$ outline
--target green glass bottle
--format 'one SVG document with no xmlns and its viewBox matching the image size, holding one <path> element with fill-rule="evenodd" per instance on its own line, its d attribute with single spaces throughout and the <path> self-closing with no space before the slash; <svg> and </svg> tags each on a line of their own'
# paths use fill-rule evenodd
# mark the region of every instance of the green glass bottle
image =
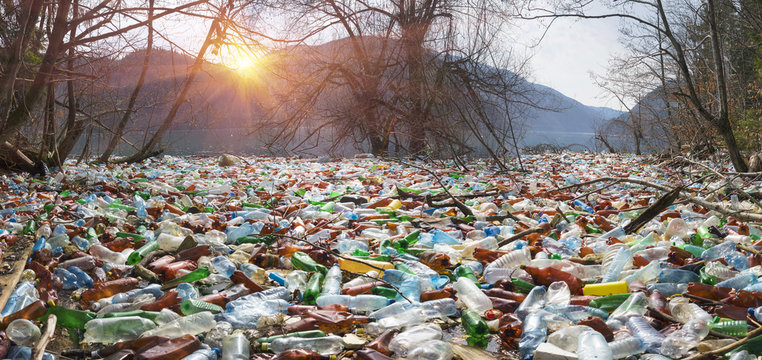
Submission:
<svg viewBox="0 0 762 360">
<path fill-rule="evenodd" d="M 109 208 L 115 209 L 129 211 L 127 212 L 136 210 L 136 208 L 134 207 L 121 204 L 121 202 L 117 203 L 118 200 L 116 200 L 109 204 Z"/>
<path fill-rule="evenodd" d="M 134 240 L 132 241 L 144 240 L 145 238 L 143 235 L 125 232 L 117 232 L 116 235 L 117 238 L 128 237 L 126 238 L 131 238 Z"/>
<path fill-rule="evenodd" d="M 46 310 L 46 314 L 40 318 L 40 321 L 45 321 L 49 315 L 56 315 L 57 319 L 57 326 L 76 329 L 84 329 L 87 322 L 96 318 L 96 314 L 92 312 L 70 309 L 59 306 L 51 306 Z"/>
<path fill-rule="evenodd" d="M 486 347 L 489 335 L 489 327 L 479 314 L 474 311 L 465 308 L 462 312 L 461 322 L 466 333 L 468 334 L 467 341 L 470 346 Z"/>
<path fill-rule="evenodd" d="M 256 244 L 260 243 L 264 243 L 268 245 L 275 241 L 275 237 L 272 235 L 266 235 L 262 236 L 247 236 L 236 239 L 236 244 L 241 245 L 241 244 L 250 243 Z"/>
<path fill-rule="evenodd" d="M 132 310 L 134 311 L 118 312 L 110 313 L 103 315 L 103 318 L 121 317 L 136 316 L 148 319 L 154 321 L 160 313 L 159 312 L 139 310 Z"/>
<path fill-rule="evenodd" d="M 521 293 L 528 294 L 535 286 L 535 285 L 531 283 L 518 278 L 512 277 L 511 280 L 514 286 L 515 290 Z"/>
<path fill-rule="evenodd" d="M 316 299 L 321 293 L 322 284 L 324 277 L 323 272 L 315 272 L 310 278 L 308 282 L 302 299 L 305 304 L 315 304 Z"/>
<path fill-rule="evenodd" d="M 398 293 L 394 289 L 386 287 L 379 286 L 375 286 L 371 291 L 373 295 L 376 295 L 385 297 L 389 299 L 394 299 L 396 298 Z"/>
<path fill-rule="evenodd" d="M 472 269 L 468 266 L 460 265 L 455 269 L 454 274 L 456 279 L 457 279 L 461 277 L 465 277 L 472 280 L 476 285 L 477 287 L 481 285 Z"/>
<path fill-rule="evenodd" d="M 132 252 L 128 257 L 127 261 L 127 265 L 134 265 L 141 261 L 145 255 L 151 252 L 155 251 L 159 249 L 159 245 L 157 241 L 152 241 L 145 244 L 137 250 Z"/>
<path fill-rule="evenodd" d="M 614 310 L 626 300 L 632 294 L 628 293 L 623 293 L 621 294 L 617 294 L 600 297 L 595 299 L 590 302 L 589 306 L 595 308 L 610 312 Z"/>
<path fill-rule="evenodd" d="M 186 299 L 181 304 L 181 311 L 185 316 L 190 315 L 201 312 L 208 311 L 214 314 L 219 313 L 225 310 L 221 307 L 211 303 L 200 300 L 192 299 Z"/>
<path fill-rule="evenodd" d="M 203 266 L 189 273 L 169 281 L 163 284 L 162 289 L 166 290 L 167 289 L 176 286 L 181 283 L 186 282 L 192 282 L 208 277 L 211 273 L 208 266 Z"/>
<path fill-rule="evenodd" d="M 318 271 L 324 275 L 326 274 L 328 269 L 324 266 L 316 262 L 307 254 L 303 252 L 297 251 L 292 256 L 291 260 L 292 264 L 295 269 L 301 270 L 309 272 L 314 272 Z"/>
</svg>

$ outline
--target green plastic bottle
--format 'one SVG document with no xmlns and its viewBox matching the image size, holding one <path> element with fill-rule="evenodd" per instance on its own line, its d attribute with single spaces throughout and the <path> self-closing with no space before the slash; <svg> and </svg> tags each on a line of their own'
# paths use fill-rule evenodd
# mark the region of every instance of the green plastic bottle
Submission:
<svg viewBox="0 0 762 360">
<path fill-rule="evenodd" d="M 103 315 L 103 318 L 121 317 L 136 316 L 148 319 L 154 321 L 160 313 L 159 312 L 139 310 L 132 310 L 134 311 L 118 312 L 110 313 Z"/>
<path fill-rule="evenodd" d="M 49 315 L 56 315 L 57 319 L 57 326 L 76 329 L 84 329 L 87 322 L 96 318 L 96 314 L 92 312 L 70 309 L 59 306 L 51 306 L 46 310 L 46 314 L 40 318 L 40 321 L 45 321 Z"/>
<path fill-rule="evenodd" d="M 600 297 L 595 299 L 590 302 L 589 306 L 595 308 L 610 312 L 614 310 L 626 300 L 632 294 L 628 293 L 624 293 L 620 294 L 617 294 Z"/>
<path fill-rule="evenodd" d="M 461 322 L 466 333 L 468 334 L 467 341 L 470 346 L 486 347 L 489 335 L 489 327 L 479 314 L 474 311 L 465 308 L 462 312 Z"/>
<path fill-rule="evenodd" d="M 316 299 L 321 293 L 321 286 L 324 279 L 324 276 L 322 272 L 315 272 L 310 278 L 308 282 L 302 299 L 304 303 L 309 304 L 315 304 Z"/>
<path fill-rule="evenodd" d="M 133 239 L 133 241 L 144 240 L 145 238 L 143 235 L 125 232 L 117 232 L 116 235 L 117 238 L 127 237 Z"/>
<path fill-rule="evenodd" d="M 23 230 L 23 234 L 30 234 L 34 233 L 36 226 L 35 221 L 30 219 L 31 220 L 28 220 L 26 225 Z"/>
<path fill-rule="evenodd" d="M 387 287 L 377 286 L 371 289 L 371 291 L 373 295 L 377 295 L 385 297 L 389 299 L 394 299 L 396 298 L 398 293 L 393 289 Z"/>
<path fill-rule="evenodd" d="M 709 232 L 707 227 L 702 225 L 698 227 L 696 231 L 698 235 L 701 239 L 707 239 L 712 238 L 712 234 Z"/>
<path fill-rule="evenodd" d="M 473 271 L 469 266 L 460 265 L 455 269 L 454 274 L 456 279 L 460 278 L 461 277 L 465 277 L 472 280 L 476 285 L 477 287 L 481 285 Z"/>
<path fill-rule="evenodd" d="M 171 288 L 181 283 L 186 282 L 192 282 L 208 277 L 211 273 L 208 266 L 203 266 L 189 273 L 164 283 L 161 289 Z"/>
<path fill-rule="evenodd" d="M 183 315 L 190 315 L 201 312 L 208 311 L 214 314 L 219 313 L 225 310 L 221 307 L 211 303 L 200 300 L 192 299 L 185 299 L 181 304 L 180 308 Z"/>
<path fill-rule="evenodd" d="M 159 249 L 159 245 L 157 241 L 152 241 L 145 244 L 140 248 L 132 252 L 128 257 L 127 261 L 127 265 L 134 265 L 140 262 L 146 254 L 155 251 Z"/>
<path fill-rule="evenodd" d="M 748 333 L 748 325 L 746 321 L 742 320 L 729 320 L 719 321 L 722 320 L 718 317 L 715 317 L 713 321 L 709 323 L 710 330 L 727 335 L 737 337 L 745 337 Z"/>
<path fill-rule="evenodd" d="M 512 277 L 511 280 L 514 286 L 515 290 L 521 293 L 528 294 L 535 286 L 535 285 L 531 283 L 518 278 Z"/>
<path fill-rule="evenodd" d="M 250 243 L 256 244 L 260 243 L 264 243 L 268 245 L 275 241 L 275 237 L 271 235 L 266 235 L 264 236 L 247 236 L 239 238 L 235 240 L 236 244 L 241 245 L 241 244 Z"/>
<path fill-rule="evenodd" d="M 307 254 L 303 252 L 297 251 L 292 256 L 291 260 L 292 264 L 295 269 L 301 270 L 309 272 L 314 272 L 318 271 L 324 275 L 326 274 L 328 269 L 324 266 L 316 262 Z"/>
</svg>

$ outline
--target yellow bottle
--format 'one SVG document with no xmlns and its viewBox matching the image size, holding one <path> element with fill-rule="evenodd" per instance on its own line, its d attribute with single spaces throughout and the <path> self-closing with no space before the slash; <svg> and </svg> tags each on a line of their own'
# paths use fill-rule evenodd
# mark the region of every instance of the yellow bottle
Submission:
<svg viewBox="0 0 762 360">
<path fill-rule="evenodd" d="M 401 200 L 395 199 L 387 206 L 387 210 L 395 211 L 401 208 L 402 206 Z"/>
<path fill-rule="evenodd" d="M 600 296 L 604 296 L 617 294 L 628 293 L 629 289 L 626 281 L 616 281 L 618 282 L 613 282 L 594 284 L 588 284 L 583 287 L 583 295 L 590 296 L 588 295 Z"/>
<path fill-rule="evenodd" d="M 393 263 L 372 260 L 358 259 L 352 259 L 348 257 L 347 259 L 343 258 L 339 258 L 338 262 L 341 269 L 348 271 L 359 273 L 366 273 L 371 270 L 375 271 L 380 272 L 379 276 L 383 276 L 383 271 L 378 269 L 394 269 Z"/>
</svg>

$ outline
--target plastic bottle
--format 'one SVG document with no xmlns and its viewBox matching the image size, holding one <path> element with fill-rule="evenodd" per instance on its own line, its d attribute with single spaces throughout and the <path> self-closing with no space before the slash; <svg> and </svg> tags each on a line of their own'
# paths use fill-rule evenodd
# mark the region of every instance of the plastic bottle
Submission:
<svg viewBox="0 0 762 360">
<path fill-rule="evenodd" d="M 225 256 L 221 256 L 214 257 L 211 262 L 213 267 L 217 273 L 222 275 L 228 278 L 230 278 L 234 271 L 236 271 L 236 265 Z"/>
<path fill-rule="evenodd" d="M 579 360 L 605 360 L 613 358 L 612 351 L 605 339 L 599 332 L 593 330 L 589 330 L 580 334 L 578 338 L 577 353 Z"/>
<path fill-rule="evenodd" d="M 648 300 L 644 293 L 640 292 L 633 293 L 615 310 L 611 314 L 609 318 L 624 321 L 628 318 L 634 316 L 643 316 L 647 310 Z"/>
<path fill-rule="evenodd" d="M 44 301 L 38 300 L 25 307 L 21 310 L 7 316 L 3 317 L 0 323 L 0 328 L 5 329 L 9 323 L 17 319 L 21 319 L 34 320 L 42 316 L 46 313 L 46 309 Z"/>
<path fill-rule="evenodd" d="M 277 353 L 292 349 L 305 349 L 313 351 L 322 355 L 335 355 L 341 352 L 344 348 L 341 336 L 329 335 L 325 337 L 311 338 L 288 337 L 277 339 L 268 345 L 264 346 L 267 350 Z"/>
<path fill-rule="evenodd" d="M 96 314 L 92 312 L 70 309 L 60 306 L 49 306 L 44 316 L 51 315 L 56 315 L 57 319 L 57 326 L 75 329 L 85 329 L 85 324 L 96 318 Z"/>
<path fill-rule="evenodd" d="M 515 312 L 522 319 L 531 313 L 540 309 L 545 305 L 546 291 L 546 286 L 535 286 L 529 293 L 525 299 L 521 303 Z"/>
<path fill-rule="evenodd" d="M 199 300 L 191 299 L 185 300 L 181 303 L 180 309 L 183 315 L 190 315 L 201 312 L 206 311 L 210 312 L 214 314 L 225 311 L 222 307 L 214 304 Z"/>
<path fill-rule="evenodd" d="M 250 355 L 250 344 L 248 339 L 241 333 L 237 333 L 225 337 L 222 342 L 222 360 L 248 360 Z"/>
<path fill-rule="evenodd" d="M 566 327 L 554 332 L 547 337 L 547 342 L 552 344 L 562 349 L 572 352 L 576 352 L 577 350 L 579 334 L 593 329 L 588 326 L 582 325 L 574 325 L 572 326 Z"/>
<path fill-rule="evenodd" d="M 95 319 L 90 321 L 85 324 L 85 333 L 82 341 L 85 343 L 98 343 L 111 344 L 123 341 L 136 339 L 146 332 L 157 327 L 153 321 L 139 317 L 120 317 L 118 318 L 111 318 Z"/>
<path fill-rule="evenodd" d="M 672 316 L 682 323 L 687 323 L 693 320 L 697 320 L 705 323 L 713 321 L 713 317 L 695 303 L 690 303 L 688 298 L 675 298 L 670 301 L 668 307 Z"/>
<path fill-rule="evenodd" d="M 389 344 L 389 349 L 394 353 L 396 357 L 403 357 L 407 356 L 408 352 L 421 344 L 431 340 L 440 340 L 443 335 L 441 328 L 435 324 L 430 323 L 426 323 L 411 327 L 400 333 L 391 340 Z"/>
<path fill-rule="evenodd" d="M 350 288 L 374 282 L 378 279 L 379 275 L 377 271 L 372 270 L 365 273 L 365 276 L 359 276 L 347 282 L 342 285 L 342 289 Z"/>
<path fill-rule="evenodd" d="M 658 353 L 665 338 L 664 336 L 655 329 L 642 317 L 635 316 L 628 319 L 626 325 L 631 334 L 641 340 L 647 352 L 652 353 Z"/>
<path fill-rule="evenodd" d="M 452 359 L 454 355 L 452 350 L 452 346 L 448 343 L 440 340 L 430 340 L 420 344 L 408 352 L 408 359 L 438 360 L 448 360 Z"/>
<path fill-rule="evenodd" d="M 640 354 L 646 351 L 643 341 L 636 337 L 630 336 L 624 338 L 616 340 L 607 344 L 611 351 L 613 360 L 620 359 L 628 357 L 634 355 Z"/>
<path fill-rule="evenodd" d="M 305 271 L 310 272 L 315 272 L 319 271 L 324 275 L 326 274 L 328 269 L 324 266 L 319 264 L 313 260 L 310 256 L 303 252 L 297 251 L 292 255 L 291 260 L 292 266 L 296 269 Z"/>
<path fill-rule="evenodd" d="M 388 299 L 381 296 L 365 294 L 355 296 L 343 295 L 322 295 L 316 299 L 316 304 L 320 305 L 341 304 L 346 306 L 354 312 L 365 312 L 379 309 L 388 305 L 391 301 Z"/>
<path fill-rule="evenodd" d="M 667 356 L 674 358 L 685 356 L 692 348 L 696 347 L 701 340 L 708 335 L 709 329 L 706 322 L 702 320 L 691 320 L 681 328 L 673 332 L 666 337 L 661 348 L 661 354 Z"/>
<path fill-rule="evenodd" d="M 488 310 L 492 309 L 492 303 L 486 295 L 468 278 L 459 278 L 453 286 L 457 293 L 459 300 L 471 310 L 481 314 Z"/>
<path fill-rule="evenodd" d="M 328 295 L 337 295 L 341 293 L 341 283 L 342 277 L 341 270 L 338 265 L 339 264 L 335 264 L 328 270 L 323 286 L 323 294 Z"/>
<path fill-rule="evenodd" d="M 749 273 L 745 274 L 742 274 L 727 280 L 722 281 L 717 283 L 716 286 L 721 287 L 727 287 L 737 289 L 742 289 L 746 287 L 757 283 L 759 278 L 754 274 Z"/>
<path fill-rule="evenodd" d="M 191 271 L 191 272 L 164 283 L 162 286 L 162 289 L 168 289 L 178 285 L 179 284 L 185 282 L 191 282 L 199 280 L 208 277 L 211 273 L 207 266 L 202 266 L 195 270 Z"/>
<path fill-rule="evenodd" d="M 547 333 L 547 326 L 541 314 L 535 313 L 531 313 L 526 316 L 524 323 L 522 337 L 518 344 L 519 350 L 519 354 L 522 359 L 527 359 L 531 357 L 538 346 L 545 341 Z"/>
<path fill-rule="evenodd" d="M 711 262 L 715 260 L 724 258 L 732 253 L 736 251 L 736 245 L 733 241 L 728 241 L 717 245 L 705 250 L 702 254 L 702 256 L 707 263 Z"/>
<path fill-rule="evenodd" d="M 734 320 L 720 321 L 719 317 L 715 317 L 713 321 L 709 323 L 710 330 L 727 335 L 737 337 L 745 337 L 748 333 L 748 326 L 746 320 Z"/>
<path fill-rule="evenodd" d="M 40 329 L 27 319 L 17 319 L 10 322 L 5 331 L 6 334 L 11 341 L 23 346 L 32 346 L 36 344 L 41 335 Z"/>
<path fill-rule="evenodd" d="M 313 273 L 308 282 L 305 290 L 302 297 L 303 302 L 307 304 L 314 304 L 321 292 L 321 286 L 324 278 L 324 274 L 320 272 Z"/>
<path fill-rule="evenodd" d="M 489 328 L 486 322 L 481 317 L 481 315 L 471 310 L 466 309 L 462 311 L 461 322 L 465 331 L 468 335 L 467 341 L 470 346 L 477 346 L 486 347 L 488 341 L 487 337 L 489 336 Z"/>
<path fill-rule="evenodd" d="M 183 358 L 182 360 L 217 360 L 219 354 L 218 353 L 219 349 L 202 348 L 195 351 L 189 355 Z"/>
<path fill-rule="evenodd" d="M 632 260 L 632 254 L 629 249 L 625 247 L 621 247 L 616 253 L 605 272 L 601 281 L 602 283 L 615 282 L 618 278 L 624 269 L 626 264 Z"/>
<path fill-rule="evenodd" d="M 518 250 L 514 250 L 506 254 L 501 256 L 493 262 L 489 263 L 485 269 L 500 268 L 504 268 L 513 269 L 518 268 L 522 265 L 527 265 L 531 260 L 530 253 L 528 247 L 524 247 Z"/>
<path fill-rule="evenodd" d="M 190 315 L 174 320 L 154 329 L 146 331 L 142 336 L 163 336 L 176 337 L 188 334 L 191 335 L 196 335 L 210 330 L 215 327 L 216 323 L 214 316 L 209 312 L 202 312 Z"/>
<path fill-rule="evenodd" d="M 560 281 L 552 283 L 548 286 L 545 298 L 545 303 L 549 305 L 551 304 L 558 305 L 568 305 L 571 298 L 570 292 L 567 283 Z"/>
</svg>

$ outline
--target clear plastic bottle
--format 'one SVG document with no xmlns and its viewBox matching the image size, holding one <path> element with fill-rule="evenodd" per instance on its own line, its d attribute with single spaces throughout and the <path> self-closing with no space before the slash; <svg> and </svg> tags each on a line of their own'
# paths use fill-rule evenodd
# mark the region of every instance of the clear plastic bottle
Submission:
<svg viewBox="0 0 762 360">
<path fill-rule="evenodd" d="M 347 306 L 351 311 L 362 312 L 376 310 L 386 306 L 390 303 L 390 300 L 384 297 L 375 295 L 362 294 L 357 296 L 341 295 L 322 295 L 316 299 L 316 304 L 320 305 L 341 304 Z"/>
<path fill-rule="evenodd" d="M 111 344 L 122 341 L 136 339 L 146 332 L 156 328 L 156 324 L 151 320 L 135 316 L 126 317 L 95 319 L 88 321 L 85 325 L 85 333 L 82 342 L 87 343 L 98 343 Z"/>
<path fill-rule="evenodd" d="M 535 286 L 529 293 L 524 300 L 518 307 L 515 312 L 520 318 L 524 318 L 530 313 L 536 311 L 540 309 L 545 305 L 546 291 L 546 286 Z"/>
<path fill-rule="evenodd" d="M 492 309 L 492 303 L 488 296 L 483 293 L 470 279 L 464 277 L 460 277 L 453 286 L 457 293 L 459 300 L 467 307 L 471 310 L 481 314 L 488 310 Z"/>
<path fill-rule="evenodd" d="M 577 339 L 583 332 L 593 330 L 589 326 L 583 325 L 573 325 L 554 332 L 548 336 L 548 342 L 562 349 L 572 352 L 576 352 L 578 343 Z"/>
<path fill-rule="evenodd" d="M 212 259 L 211 263 L 213 267 L 217 273 L 224 276 L 228 278 L 235 272 L 236 268 L 235 264 L 225 256 L 221 255 Z"/>
<path fill-rule="evenodd" d="M 405 311 L 392 316 L 389 316 L 366 325 L 366 329 L 369 334 L 374 336 L 378 335 L 387 330 L 392 329 L 399 329 L 406 326 L 416 325 L 425 322 L 427 318 L 423 310 L 419 307 L 415 307 L 406 311 Z"/>
<path fill-rule="evenodd" d="M 210 312 L 200 312 L 171 321 L 155 329 L 149 330 L 143 334 L 144 337 L 161 335 L 168 336 L 173 338 L 188 334 L 195 335 L 211 330 L 216 324 L 214 317 Z"/>
<path fill-rule="evenodd" d="M 668 308 L 673 317 L 682 323 L 687 323 L 693 320 L 698 320 L 705 323 L 713 321 L 713 317 L 696 304 L 692 303 L 686 298 L 673 298 L 669 303 Z"/>
<path fill-rule="evenodd" d="M 452 350 L 452 346 L 448 343 L 440 340 L 429 340 L 412 349 L 408 353 L 408 359 L 431 360 L 448 360 L 452 359 L 454 355 Z"/>
<path fill-rule="evenodd" d="M 724 258 L 732 253 L 736 251 L 736 244 L 731 241 L 727 241 L 722 243 L 705 250 L 702 254 L 702 256 L 707 263 L 715 260 Z"/>
<path fill-rule="evenodd" d="M 250 353 L 250 342 L 244 335 L 240 333 L 226 336 L 222 342 L 222 360 L 248 360 Z"/>
<path fill-rule="evenodd" d="M 10 322 L 10 323 L 5 330 L 6 334 L 10 340 L 19 345 L 26 346 L 32 346 L 36 344 L 41 335 L 40 329 L 29 320 L 25 319 L 17 319 Z"/>
<path fill-rule="evenodd" d="M 728 287 L 736 289 L 742 289 L 755 284 L 759 281 L 756 275 L 751 273 L 745 273 L 747 274 L 742 274 L 727 280 L 722 281 L 717 283 L 716 286 L 723 287 Z"/>
<path fill-rule="evenodd" d="M 632 261 L 632 254 L 626 246 L 621 246 L 617 251 L 608 266 L 601 281 L 603 283 L 605 283 L 617 281 L 619 276 L 625 268 L 626 265 Z"/>
<path fill-rule="evenodd" d="M 181 360 L 217 360 L 218 356 L 218 349 L 214 349 L 208 348 L 202 348 L 197 350 Z"/>
<path fill-rule="evenodd" d="M 487 265 L 486 269 L 497 268 L 501 268 L 514 269 L 518 268 L 522 265 L 527 265 L 531 260 L 531 255 L 527 246 L 522 248 L 517 250 L 514 250 L 498 258 L 494 261 Z"/>
<path fill-rule="evenodd" d="M 608 345 L 611 350 L 613 359 L 620 359 L 628 357 L 634 355 L 640 354 L 646 351 L 643 341 L 636 337 L 632 336 L 629 336 L 624 338 L 616 340 L 612 342 L 608 343 Z"/>
<path fill-rule="evenodd" d="M 545 301 L 547 305 L 559 305 L 564 306 L 570 303 L 571 296 L 569 288 L 566 283 L 561 281 L 557 281 L 552 283 L 548 286 L 546 294 Z"/>
<path fill-rule="evenodd" d="M 658 353 L 665 338 L 664 336 L 655 329 L 642 317 L 636 317 L 628 318 L 626 325 L 628 331 L 635 337 L 636 337 L 642 341 L 646 351 L 652 353 Z"/>
<path fill-rule="evenodd" d="M 647 310 L 648 300 L 645 294 L 641 292 L 633 293 L 618 307 L 613 311 L 609 317 L 609 319 L 616 319 L 623 322 L 630 317 L 635 316 L 643 316 Z"/>
<path fill-rule="evenodd" d="M 337 295 L 341 293 L 341 289 L 342 275 L 341 270 L 338 264 L 334 264 L 328 271 L 325 278 L 323 286 L 323 294 L 328 295 Z"/>
<path fill-rule="evenodd" d="M 545 341 L 547 333 L 547 326 L 541 314 L 537 313 L 529 313 L 524 320 L 522 336 L 518 344 L 521 359 L 525 359 L 531 357 L 538 346 Z"/>
<path fill-rule="evenodd" d="M 350 288 L 356 286 L 358 286 L 374 282 L 378 279 L 379 275 L 377 271 L 371 270 L 366 273 L 365 276 L 359 276 L 347 282 L 342 285 L 342 289 Z"/>
<path fill-rule="evenodd" d="M 593 330 L 586 331 L 579 335 L 578 339 L 577 350 L 578 360 L 609 360 L 613 359 L 612 351 L 602 334 Z"/>
<path fill-rule="evenodd" d="M 311 338 L 289 337 L 280 338 L 275 340 L 268 345 L 263 346 L 276 354 L 291 349 L 305 349 L 313 351 L 322 355 L 335 355 L 341 352 L 344 348 L 341 336 L 329 335 L 324 337 Z"/>
<path fill-rule="evenodd" d="M 693 348 L 697 346 L 702 339 L 708 335 L 709 329 L 706 322 L 701 320 L 691 320 L 681 328 L 673 332 L 666 337 L 662 345 L 661 350 L 661 355 L 677 358 L 685 356 Z"/>
<path fill-rule="evenodd" d="M 437 325 L 432 323 L 426 323 L 410 327 L 410 328 L 396 335 L 389 343 L 389 349 L 398 357 L 405 357 L 408 353 L 408 352 L 421 344 L 431 340 L 440 340 L 443 335 L 441 328 Z"/>
</svg>

